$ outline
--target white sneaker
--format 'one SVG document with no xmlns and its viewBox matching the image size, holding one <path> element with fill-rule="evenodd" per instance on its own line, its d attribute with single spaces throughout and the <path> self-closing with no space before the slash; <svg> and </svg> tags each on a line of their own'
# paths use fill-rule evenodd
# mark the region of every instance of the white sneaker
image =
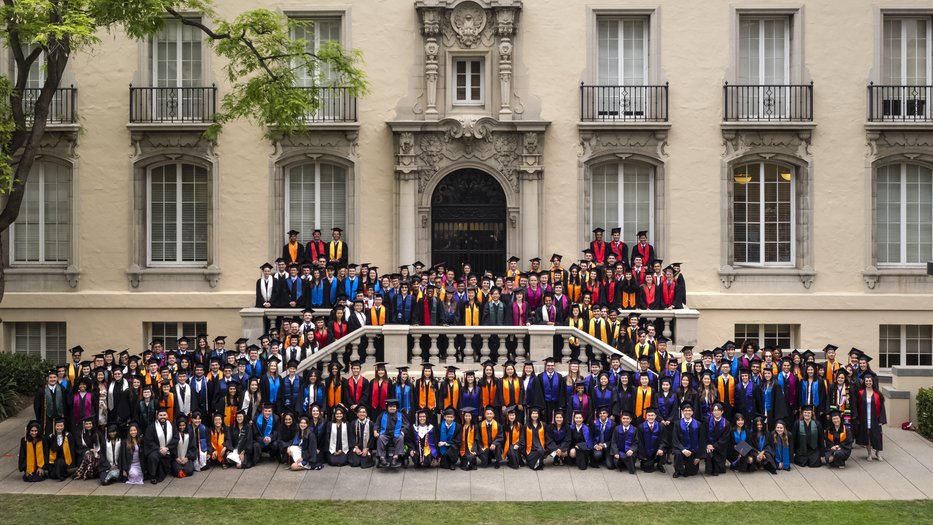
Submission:
<svg viewBox="0 0 933 525">
<path fill-rule="evenodd" d="M 870 462 L 873 459 L 871 453 L 868 453 L 866 460 Z"/>
<path fill-rule="evenodd" d="M 882 461 L 881 455 L 880 451 L 876 450 L 874 459 L 877 461 Z"/>
</svg>

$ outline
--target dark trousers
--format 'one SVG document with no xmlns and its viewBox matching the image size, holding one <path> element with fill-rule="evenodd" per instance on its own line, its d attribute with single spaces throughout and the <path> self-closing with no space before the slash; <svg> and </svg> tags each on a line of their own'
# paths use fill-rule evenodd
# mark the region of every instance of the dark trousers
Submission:
<svg viewBox="0 0 933 525">
<path fill-rule="evenodd" d="M 712 453 L 706 458 L 706 463 L 705 472 L 707 475 L 716 474 L 721 474 L 726 472 L 725 466 L 726 458 L 725 454 L 719 451 L 714 449 Z"/>
<path fill-rule="evenodd" d="M 682 476 L 692 476 L 698 474 L 699 470 L 699 463 L 695 463 L 695 461 L 698 457 L 695 453 L 689 457 L 684 456 L 682 451 L 674 451 L 674 465 L 675 473 L 679 474 Z"/>
<path fill-rule="evenodd" d="M 347 455 L 347 460 L 349 465 L 353 467 L 370 468 L 374 466 L 375 462 L 371 450 L 370 454 L 365 456 L 357 454 L 351 450 Z"/>
<path fill-rule="evenodd" d="M 646 458 L 640 458 L 640 466 L 643 472 L 655 472 L 659 466 L 662 466 L 665 460 L 665 456 L 656 456 L 657 452 L 655 450 L 655 454 L 650 456 Z"/>
<path fill-rule="evenodd" d="M 477 466 L 477 455 L 468 451 L 460 457 L 460 468 L 463 470 L 476 470 Z"/>
<path fill-rule="evenodd" d="M 154 479 L 158 482 L 163 481 L 169 473 L 171 469 L 172 458 L 169 454 L 162 456 L 158 450 L 150 451 L 146 456 L 146 472 L 150 479 Z"/>
<path fill-rule="evenodd" d="M 634 454 L 631 456 L 627 456 L 622 452 L 620 450 L 620 455 L 618 460 L 616 462 L 619 471 L 627 470 L 631 474 L 636 474 L 635 467 L 635 461 L 636 457 Z"/>
<path fill-rule="evenodd" d="M 380 435 L 377 440 L 377 453 L 378 457 L 387 460 L 389 459 L 388 450 L 390 447 L 392 450 L 391 456 L 400 456 L 404 454 L 404 448 L 405 448 L 403 435 L 400 433 L 398 437 L 396 438 L 386 434 Z"/>
<path fill-rule="evenodd" d="M 543 469 L 545 453 L 544 451 L 533 450 L 532 452 L 526 455 L 525 460 L 526 465 L 533 470 L 539 470 Z"/>
<path fill-rule="evenodd" d="M 191 476 L 194 472 L 194 462 L 190 460 L 183 465 L 179 464 L 174 458 L 171 462 L 171 472 L 172 476 L 177 477 L 182 477 L 181 474 L 183 473 L 185 477 Z"/>
<path fill-rule="evenodd" d="M 577 467 L 581 470 L 586 470 L 589 463 L 590 451 L 580 445 L 575 446 L 577 447 L 571 448 L 571 452 L 575 453 L 575 460 Z"/>
<path fill-rule="evenodd" d="M 346 453 L 338 454 L 332 454 L 328 453 L 327 455 L 328 461 L 329 466 L 345 466 L 348 462 L 348 456 Z"/>
<path fill-rule="evenodd" d="M 478 452 L 479 464 L 482 467 L 488 467 L 493 463 L 497 468 L 500 464 L 501 451 L 497 449 L 495 450 L 486 449 Z"/>
<path fill-rule="evenodd" d="M 615 459 L 610 452 L 610 448 L 607 446 L 601 450 L 597 450 L 595 449 L 591 451 L 591 465 L 598 468 L 601 464 L 610 469 L 615 468 Z"/>
<path fill-rule="evenodd" d="M 446 452 L 440 455 L 440 463 L 441 467 L 453 470 L 459 462 L 459 450 L 452 446 L 448 446 Z"/>
<path fill-rule="evenodd" d="M 804 454 L 795 454 L 794 461 L 798 466 L 814 468 L 821 466 L 822 462 L 818 451 L 814 450 Z"/>
</svg>

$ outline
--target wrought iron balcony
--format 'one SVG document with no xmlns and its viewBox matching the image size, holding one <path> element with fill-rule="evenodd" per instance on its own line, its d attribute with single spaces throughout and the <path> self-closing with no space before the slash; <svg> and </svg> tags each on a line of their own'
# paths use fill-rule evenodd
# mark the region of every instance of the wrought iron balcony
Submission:
<svg viewBox="0 0 933 525">
<path fill-rule="evenodd" d="M 51 124 L 71 124 L 76 122 L 76 103 L 77 89 L 73 86 L 63 88 L 59 88 L 51 100 L 47 122 Z M 26 88 L 23 92 L 23 107 L 27 120 L 32 121 L 35 110 L 35 105 L 41 93 L 41 88 Z"/>
<path fill-rule="evenodd" d="M 211 123 L 216 112 L 217 96 L 217 86 L 203 87 L 134 87 L 130 85 L 130 123 Z"/>
<path fill-rule="evenodd" d="M 904 85 L 875 85 L 871 82 L 868 87 L 868 121 L 873 122 L 933 122 L 933 114 L 929 102 L 933 93 L 933 86 L 923 85 L 908 86 Z"/>
<path fill-rule="evenodd" d="M 585 85 L 581 83 L 581 122 L 668 122 L 668 85 L 630 85 L 626 86 L 602 85 Z"/>
<path fill-rule="evenodd" d="M 808 122 L 813 120 L 813 83 L 805 85 L 730 85 L 726 83 L 723 88 L 724 96 L 724 120 L 728 122 Z"/>
<path fill-rule="evenodd" d="M 298 87 L 297 89 L 309 91 L 316 91 L 317 95 L 318 107 L 316 111 L 307 115 L 305 119 L 305 123 L 338 123 L 357 122 L 357 100 L 348 87 Z"/>
</svg>

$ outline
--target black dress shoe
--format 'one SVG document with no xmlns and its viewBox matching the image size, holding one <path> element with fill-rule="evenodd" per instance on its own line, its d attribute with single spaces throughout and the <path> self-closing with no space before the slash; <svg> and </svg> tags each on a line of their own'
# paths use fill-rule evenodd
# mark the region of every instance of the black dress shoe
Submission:
<svg viewBox="0 0 933 525">
<path fill-rule="evenodd" d="M 677 478 L 681 477 L 681 474 L 676 472 L 673 474 L 673 478 Z"/>
<path fill-rule="evenodd" d="M 662 473 L 666 473 L 665 468 L 663 464 L 659 465 L 658 466 L 658 471 Z"/>
<path fill-rule="evenodd" d="M 158 483 L 159 482 L 155 479 L 152 479 L 151 478 L 150 483 L 154 485 Z"/>
</svg>

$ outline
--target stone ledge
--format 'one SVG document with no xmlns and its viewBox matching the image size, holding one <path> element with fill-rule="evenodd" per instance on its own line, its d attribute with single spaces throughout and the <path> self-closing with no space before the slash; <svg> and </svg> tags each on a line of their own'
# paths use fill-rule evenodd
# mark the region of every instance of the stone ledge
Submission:
<svg viewBox="0 0 933 525">
<path fill-rule="evenodd" d="M 76 288 L 79 280 L 82 273 L 80 269 L 73 265 L 68 265 L 67 267 L 57 266 L 11 266 L 5 270 L 5 274 L 10 277 L 47 276 L 63 276 L 67 281 L 71 288 Z"/>
<path fill-rule="evenodd" d="M 868 288 L 873 290 L 883 279 L 894 279 L 898 281 L 914 281 L 926 280 L 931 277 L 926 273 L 925 267 L 900 267 L 880 268 L 872 266 L 865 269 L 862 273 L 863 280 Z"/>
<path fill-rule="evenodd" d="M 933 366 L 901 366 L 899 365 L 891 367 L 891 373 L 893 376 L 904 377 L 933 377 Z"/>
<path fill-rule="evenodd" d="M 760 268 L 744 267 L 735 267 L 727 265 L 720 268 L 718 273 L 723 286 L 728 289 L 737 278 L 744 277 L 795 277 L 800 280 L 806 290 L 811 287 L 817 272 L 813 268 L 807 267 L 802 269 L 792 268 L 772 268 L 764 267 Z"/>
<path fill-rule="evenodd" d="M 911 399 L 911 393 L 906 390 L 901 390 L 886 386 L 882 386 L 881 390 L 886 399 Z"/>
<path fill-rule="evenodd" d="M 221 274 L 221 269 L 215 265 L 211 265 L 206 267 L 156 267 L 144 268 L 137 265 L 132 265 L 126 272 L 130 284 L 134 289 L 139 287 L 141 281 L 147 276 L 151 276 L 155 277 L 159 276 L 180 277 L 203 276 L 204 280 L 208 282 L 211 288 L 216 288 L 219 279 Z"/>
</svg>

